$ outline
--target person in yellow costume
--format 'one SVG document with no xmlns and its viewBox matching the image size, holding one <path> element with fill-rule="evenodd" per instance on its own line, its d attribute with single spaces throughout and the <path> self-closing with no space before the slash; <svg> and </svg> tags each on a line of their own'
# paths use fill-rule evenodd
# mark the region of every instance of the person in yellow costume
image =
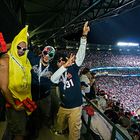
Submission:
<svg viewBox="0 0 140 140">
<path fill-rule="evenodd" d="M 28 28 L 27 26 L 21 30 L 19 34 L 15 37 L 11 45 L 11 47 L 9 51 L 8 50 L 9 60 L 9 81 L 8 88 L 10 91 L 14 101 L 18 100 L 22 102 L 24 100 L 28 97 L 28 98 L 32 99 L 31 94 L 31 72 L 30 74 L 31 67 L 30 63 L 27 57 L 27 32 Z M 14 138 L 14 140 L 23 140 L 26 133 L 27 115 L 31 114 L 25 110 L 24 107 L 18 107 L 21 109 L 15 109 L 14 107 L 10 107 L 8 108 L 7 109 L 7 127 Z"/>
</svg>

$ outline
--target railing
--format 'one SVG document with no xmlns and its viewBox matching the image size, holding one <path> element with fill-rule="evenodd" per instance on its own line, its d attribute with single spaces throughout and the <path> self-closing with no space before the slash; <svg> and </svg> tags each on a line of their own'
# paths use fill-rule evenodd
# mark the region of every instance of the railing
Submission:
<svg viewBox="0 0 140 140">
<path fill-rule="evenodd" d="M 109 118 L 107 118 L 107 116 L 100 111 L 93 102 L 90 101 L 87 97 L 83 96 L 86 100 L 88 104 L 92 106 L 96 112 L 98 112 L 99 115 L 105 119 L 108 124 L 108 125 L 112 126 L 111 139 L 112 140 L 129 140 L 128 136 L 126 135 L 117 127 L 116 126 L 114 123 L 109 120 Z M 87 129 L 90 129 L 91 119 L 92 116 L 88 116 Z"/>
</svg>

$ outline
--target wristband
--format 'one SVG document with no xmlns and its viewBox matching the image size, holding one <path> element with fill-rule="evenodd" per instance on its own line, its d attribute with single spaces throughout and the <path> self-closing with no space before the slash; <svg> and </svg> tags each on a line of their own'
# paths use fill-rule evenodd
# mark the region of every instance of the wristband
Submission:
<svg viewBox="0 0 140 140">
<path fill-rule="evenodd" d="M 85 39 L 87 38 L 87 35 L 82 35 L 82 38 Z"/>
<path fill-rule="evenodd" d="M 83 34 L 82 37 L 86 37 L 88 36 Z"/>
</svg>

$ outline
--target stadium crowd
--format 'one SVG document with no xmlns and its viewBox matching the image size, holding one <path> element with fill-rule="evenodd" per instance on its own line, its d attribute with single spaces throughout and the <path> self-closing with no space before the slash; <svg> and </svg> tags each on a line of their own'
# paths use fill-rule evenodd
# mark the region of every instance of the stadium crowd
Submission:
<svg viewBox="0 0 140 140">
<path fill-rule="evenodd" d="M 84 63 L 85 61 L 84 66 L 91 68 L 96 67 L 98 67 L 113 66 L 117 67 L 116 66 L 120 67 L 119 66 L 123 67 L 127 66 L 134 67 L 139 67 L 140 65 L 140 56 L 138 55 L 130 55 L 132 54 L 127 55 L 119 54 L 115 54 L 110 51 L 105 52 L 101 51 L 96 51 L 96 52 L 91 50 L 86 52 L 88 53 L 87 54 Z"/>
</svg>

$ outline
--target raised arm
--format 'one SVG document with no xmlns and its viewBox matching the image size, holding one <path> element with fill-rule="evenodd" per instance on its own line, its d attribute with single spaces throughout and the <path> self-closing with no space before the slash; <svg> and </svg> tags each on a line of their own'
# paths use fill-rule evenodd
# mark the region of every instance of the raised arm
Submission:
<svg viewBox="0 0 140 140">
<path fill-rule="evenodd" d="M 54 83 L 59 83 L 59 80 L 62 75 L 66 70 L 67 72 L 67 68 L 72 65 L 75 59 L 75 55 L 71 54 L 69 58 L 66 63 L 61 66 L 51 77 L 51 81 Z"/>
<path fill-rule="evenodd" d="M 80 46 L 76 55 L 76 60 L 75 61 L 77 65 L 77 66 L 81 66 L 84 60 L 85 56 L 86 49 L 87 39 L 87 35 L 90 30 L 89 26 L 88 25 L 88 21 L 84 24 L 82 36 L 80 42 Z"/>
<path fill-rule="evenodd" d="M 54 83 L 58 84 L 59 82 L 59 80 L 61 76 L 67 69 L 63 66 L 61 66 L 51 77 L 51 81 Z"/>
</svg>

